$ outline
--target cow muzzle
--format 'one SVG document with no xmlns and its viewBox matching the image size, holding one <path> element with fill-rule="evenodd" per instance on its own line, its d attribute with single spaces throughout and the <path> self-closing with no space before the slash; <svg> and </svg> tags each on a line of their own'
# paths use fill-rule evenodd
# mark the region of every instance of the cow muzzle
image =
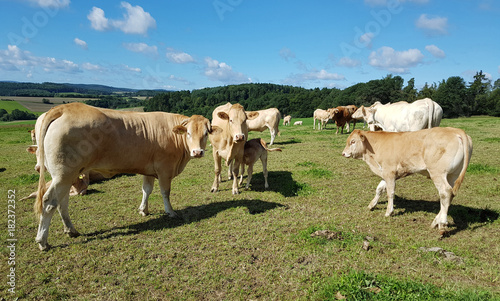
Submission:
<svg viewBox="0 0 500 301">
<path fill-rule="evenodd" d="M 234 139 L 235 142 L 245 141 L 245 134 L 241 133 L 242 134 L 235 134 Z"/>
<path fill-rule="evenodd" d="M 196 158 L 200 158 L 204 156 L 204 150 L 202 149 L 195 149 L 191 150 L 191 157 Z"/>
</svg>

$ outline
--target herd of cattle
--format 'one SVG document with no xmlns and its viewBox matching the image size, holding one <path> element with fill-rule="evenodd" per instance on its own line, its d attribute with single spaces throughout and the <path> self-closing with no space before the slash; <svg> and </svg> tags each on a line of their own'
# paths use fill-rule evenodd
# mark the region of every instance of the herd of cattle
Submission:
<svg viewBox="0 0 500 301">
<path fill-rule="evenodd" d="M 121 173 L 143 174 L 143 195 L 139 210 L 142 215 L 148 215 L 148 198 L 153 189 L 154 179 L 158 179 L 166 214 L 172 217 L 177 216 L 170 203 L 171 180 L 181 173 L 190 159 L 203 157 L 208 140 L 212 146 L 215 169 L 215 176 L 211 192 L 217 192 L 221 181 L 221 158 L 229 168 L 229 177 L 233 179 L 232 193 L 237 195 L 243 179 L 244 167 L 248 165 L 247 190 L 251 179 L 254 163 L 260 159 L 263 165 L 263 173 L 267 189 L 267 151 L 282 151 L 278 148 L 269 149 L 263 139 L 248 140 L 248 132 L 270 130 L 272 145 L 279 132 L 280 112 L 275 108 L 258 111 L 247 111 L 239 104 L 228 103 L 218 107 L 212 112 L 212 122 L 200 115 L 187 116 L 162 112 L 138 113 L 96 108 L 80 103 L 71 103 L 55 107 L 40 116 L 32 133 L 33 145 L 27 150 L 36 154 L 37 162 L 35 169 L 40 172 L 39 189 L 28 197 L 36 197 L 34 209 L 40 220 L 36 240 L 41 250 L 49 249 L 47 241 L 51 219 L 57 208 L 62 218 L 65 233 L 72 237 L 79 236 L 69 217 L 68 204 L 70 195 L 85 194 L 89 183 L 94 178 L 108 178 Z M 333 120 L 342 134 L 344 126 L 353 122 L 353 127 L 342 154 L 345 158 L 363 159 L 373 172 L 382 178 L 375 195 L 368 207 L 373 210 L 384 190 L 388 195 L 387 217 L 393 213 L 395 180 L 411 174 L 420 173 L 432 179 L 439 192 L 441 208 L 431 225 L 438 228 L 442 235 L 446 230 L 448 209 L 462 182 L 472 153 L 472 139 L 461 129 L 439 127 L 443 112 L 440 106 L 429 98 L 411 103 L 401 102 L 383 105 L 378 102 L 369 107 L 348 106 L 314 111 L 313 128 L 323 129 L 329 120 Z M 353 130 L 357 120 L 364 120 L 370 126 L 370 131 Z M 290 125 L 292 116 L 284 116 L 283 125 Z M 45 183 L 45 171 L 49 172 L 52 178 L 51 182 Z M 239 169 L 242 173 L 238 182 Z"/>
</svg>

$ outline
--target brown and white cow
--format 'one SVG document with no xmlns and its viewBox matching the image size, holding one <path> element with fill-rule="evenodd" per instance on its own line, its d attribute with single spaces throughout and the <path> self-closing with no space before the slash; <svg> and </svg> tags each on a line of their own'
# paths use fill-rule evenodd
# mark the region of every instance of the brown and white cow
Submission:
<svg viewBox="0 0 500 301">
<path fill-rule="evenodd" d="M 232 165 L 231 170 L 233 180 L 232 193 L 239 194 L 238 185 L 238 180 L 237 178 L 240 164 L 243 162 L 244 150 L 244 145 L 248 138 L 248 132 L 247 119 L 254 119 L 258 117 L 259 112 L 245 112 L 244 108 L 239 104 L 232 104 L 228 102 L 224 105 L 217 107 L 212 114 L 212 126 L 222 129 L 222 133 L 215 135 L 210 135 L 209 138 L 213 148 L 215 176 L 214 182 L 210 192 L 217 192 L 221 179 L 221 159 L 224 158 L 226 166 Z"/>
<path fill-rule="evenodd" d="M 248 167 L 248 174 L 246 186 L 248 190 L 250 182 L 252 178 L 253 171 L 253 167 L 257 160 L 260 159 L 262 163 L 263 167 L 263 174 L 265 182 L 265 189 L 269 188 L 268 182 L 267 157 L 267 152 L 270 151 L 283 151 L 279 148 L 275 148 L 269 149 L 263 139 L 257 138 L 256 139 L 252 139 L 246 142 L 244 148 L 244 153 L 243 164 L 241 164 L 241 174 L 239 182 L 239 185 L 241 185 L 243 180 L 243 176 L 245 172 L 245 165 L 249 166 Z"/>
<path fill-rule="evenodd" d="M 419 173 L 431 178 L 439 193 L 441 208 L 431 225 L 434 229 L 437 225 L 442 235 L 446 232 L 448 209 L 464 178 L 472 153 L 472 140 L 463 130 L 454 128 L 443 128 L 437 127 L 429 129 L 411 132 L 377 132 L 354 130 L 348 138 L 342 155 L 347 158 L 361 159 L 366 162 L 372 171 L 383 179 L 377 187 L 375 196 L 368 206 L 370 210 L 374 208 L 383 192 L 387 190 L 388 204 L 385 216 L 390 216 L 393 212 L 393 203 L 395 192 L 395 180 L 415 173 Z"/>
<path fill-rule="evenodd" d="M 247 111 L 248 114 L 252 114 L 255 112 L 259 113 L 257 117 L 253 119 L 247 119 L 247 125 L 249 131 L 256 131 L 263 132 L 267 127 L 270 131 L 271 137 L 270 145 L 273 145 L 276 135 L 279 135 L 279 124 L 281 116 L 280 111 L 276 108 L 271 108 L 263 110 L 255 111 Z"/>
<path fill-rule="evenodd" d="M 358 118 L 361 114 L 373 132 L 377 127 L 385 131 L 393 132 L 414 131 L 439 126 L 443 115 L 443 111 L 440 105 L 428 98 L 424 98 L 411 103 L 403 101 L 394 103 L 390 103 L 383 105 L 378 101 L 368 108 L 361 108 L 356 113 L 354 118 Z"/>
<path fill-rule="evenodd" d="M 353 105 L 348 105 L 350 106 L 339 106 L 334 109 L 333 108 L 333 113 L 332 120 L 334 120 L 337 127 L 336 135 L 338 132 L 339 128 L 341 128 L 341 134 L 343 134 L 343 130 L 345 125 L 347 124 L 347 132 L 351 131 L 350 130 L 350 126 L 349 124 L 352 120 L 353 122 L 353 131 L 357 120 L 352 118 L 352 114 L 357 110 L 357 107 Z"/>
<path fill-rule="evenodd" d="M 73 179 L 93 169 L 106 177 L 121 173 L 135 173 L 143 175 L 143 197 L 139 209 L 142 214 L 148 214 L 148 198 L 153 189 L 154 179 L 158 179 L 166 213 L 170 216 L 176 215 L 171 206 L 170 199 L 171 182 L 174 177 L 181 173 L 191 158 L 199 158 L 203 156 L 209 133 L 213 134 L 221 130 L 211 126 L 209 120 L 201 116 L 195 115 L 191 117 L 161 112 L 146 113 L 117 111 L 92 107 L 81 103 L 71 103 L 52 108 L 43 119 L 39 140 L 40 176 L 37 199 L 34 206 L 35 211 L 40 218 L 40 222 L 36 239 L 41 250 L 49 248 L 47 241 L 50 222 L 57 207 L 62 218 L 65 232 L 71 237 L 80 235 L 71 222 L 68 211 L 69 192 Z M 46 191 L 45 178 L 45 168 L 52 175 L 52 182 Z"/>
<path fill-rule="evenodd" d="M 318 129 L 322 130 L 326 125 L 328 121 L 328 120 L 332 118 L 334 113 L 334 109 L 322 110 L 324 109 L 316 109 L 313 114 L 313 129 L 317 128 L 316 127 L 316 120 L 318 120 Z"/>
<path fill-rule="evenodd" d="M 288 115 L 284 117 L 283 122 L 283 126 L 285 126 L 290 125 L 291 121 L 291 117 L 292 118 L 290 115 Z"/>
</svg>

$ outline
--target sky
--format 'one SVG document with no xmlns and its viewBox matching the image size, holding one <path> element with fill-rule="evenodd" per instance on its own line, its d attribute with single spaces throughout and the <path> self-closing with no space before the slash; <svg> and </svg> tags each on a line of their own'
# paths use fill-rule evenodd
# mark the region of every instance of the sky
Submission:
<svg viewBox="0 0 500 301">
<path fill-rule="evenodd" d="M 438 83 L 452 76 L 459 76 L 469 83 L 480 69 L 489 80 L 496 81 L 500 76 L 500 0 L 311 0 L 307 1 L 221 0 L 196 1 L 192 0 L 125 1 L 71 0 L 0 0 L 0 81 L 76 83 L 81 84 L 100 84 L 123 88 L 146 89 L 189 90 L 243 83 L 270 83 L 313 88 L 346 88 L 357 83 L 383 78 L 390 74 L 404 78 L 406 82 L 413 77 L 419 90 L 425 84 Z"/>
</svg>

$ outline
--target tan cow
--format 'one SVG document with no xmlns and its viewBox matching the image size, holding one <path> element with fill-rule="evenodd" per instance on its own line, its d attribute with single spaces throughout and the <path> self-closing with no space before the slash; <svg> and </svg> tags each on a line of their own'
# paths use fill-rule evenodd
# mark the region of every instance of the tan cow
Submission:
<svg viewBox="0 0 500 301">
<path fill-rule="evenodd" d="M 247 125 L 249 131 L 256 131 L 263 132 L 267 127 L 270 131 L 271 137 L 270 145 L 273 145 L 276 135 L 279 135 L 279 124 L 281 116 L 280 111 L 276 108 L 271 108 L 263 110 L 255 111 L 247 111 L 248 114 L 252 114 L 255 112 L 259 113 L 257 117 L 253 119 L 247 119 Z"/>
<path fill-rule="evenodd" d="M 388 204 L 385 216 L 390 216 L 393 212 L 393 203 L 395 192 L 395 180 L 415 173 L 419 173 L 431 178 L 439 193 L 441 208 L 431 225 L 434 229 L 437 225 L 442 236 L 446 231 L 448 209 L 464 178 L 472 153 L 472 140 L 463 130 L 454 128 L 441 128 L 438 127 L 412 132 L 374 132 L 354 130 L 348 138 L 342 155 L 347 158 L 361 159 L 366 162 L 372 171 L 383 179 L 377 187 L 375 196 L 368 206 L 370 210 L 375 207 L 382 193 L 387 190 Z"/>
<path fill-rule="evenodd" d="M 248 138 L 248 132 L 247 119 L 254 119 L 258 117 L 259 112 L 245 112 L 244 108 L 239 104 L 233 104 L 229 103 L 218 107 L 212 112 L 212 125 L 222 129 L 221 135 L 210 135 L 209 138 L 213 148 L 215 176 L 214 182 L 210 192 L 217 192 L 221 179 L 221 159 L 224 158 L 226 166 L 232 165 L 231 171 L 233 180 L 232 193 L 239 194 L 238 185 L 238 180 L 237 178 L 240 164 L 243 162 L 244 150 L 244 145 Z"/>
<path fill-rule="evenodd" d="M 287 125 L 289 126 L 291 122 L 291 117 L 292 116 L 288 115 L 284 117 L 283 122 L 283 126 L 287 126 Z"/>
<path fill-rule="evenodd" d="M 334 113 L 334 108 L 326 110 L 320 109 L 316 109 L 313 114 L 313 129 L 317 128 L 316 127 L 316 120 L 318 120 L 318 129 L 322 130 L 326 125 L 326 124 L 330 118 L 331 119 Z"/>
<path fill-rule="evenodd" d="M 141 214 L 148 214 L 148 198 L 153 189 L 154 179 L 158 179 L 166 213 L 170 216 L 176 216 L 170 203 L 171 180 L 181 173 L 191 158 L 199 158 L 203 156 L 209 133 L 213 135 L 221 130 L 211 126 L 209 120 L 201 116 L 195 115 L 191 117 L 161 112 L 144 113 L 119 111 L 97 108 L 80 103 L 71 103 L 52 108 L 43 119 L 39 140 L 40 176 L 37 199 L 34 206 L 35 211 L 40 218 L 40 222 L 36 239 L 42 251 L 49 248 L 47 241 L 50 222 L 57 207 L 62 218 L 65 232 L 71 237 L 80 235 L 71 222 L 68 211 L 69 192 L 73 180 L 83 173 L 93 170 L 105 176 L 110 176 L 121 173 L 135 173 L 143 175 L 143 196 L 139 210 Z M 52 182 L 46 191 L 45 178 L 45 168 L 52 175 Z"/>
<path fill-rule="evenodd" d="M 296 123 L 295 121 L 293 125 L 302 125 L 303 123 L 303 121 L 296 121 Z"/>
<path fill-rule="evenodd" d="M 241 164 L 241 174 L 239 182 L 239 185 L 241 185 L 243 180 L 243 176 L 245 172 L 245 165 L 249 166 L 248 167 L 248 174 L 246 186 L 246 189 L 248 189 L 252 177 L 253 171 L 253 167 L 257 160 L 260 159 L 262 163 L 263 167 L 263 172 L 265 183 L 265 189 L 269 188 L 268 182 L 267 157 L 267 151 L 283 151 L 279 148 L 273 148 L 271 149 L 267 148 L 266 142 L 263 139 L 257 138 L 256 139 L 252 139 L 246 142 L 244 148 L 244 153 L 243 164 Z"/>
</svg>

